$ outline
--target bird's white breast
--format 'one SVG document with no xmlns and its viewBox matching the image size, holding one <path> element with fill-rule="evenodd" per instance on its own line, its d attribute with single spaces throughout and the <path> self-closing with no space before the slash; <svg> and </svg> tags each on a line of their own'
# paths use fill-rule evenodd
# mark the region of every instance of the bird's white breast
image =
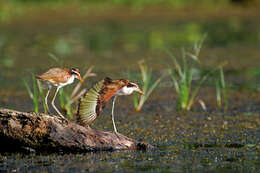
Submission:
<svg viewBox="0 0 260 173">
<path fill-rule="evenodd" d="M 136 89 L 132 88 L 129 88 L 125 86 L 119 90 L 116 94 L 117 95 L 128 95 L 132 94 L 132 92 Z"/>
<path fill-rule="evenodd" d="M 68 80 L 66 83 L 61 83 L 60 86 L 64 86 L 70 84 L 74 82 L 75 77 L 72 75 Z"/>
</svg>

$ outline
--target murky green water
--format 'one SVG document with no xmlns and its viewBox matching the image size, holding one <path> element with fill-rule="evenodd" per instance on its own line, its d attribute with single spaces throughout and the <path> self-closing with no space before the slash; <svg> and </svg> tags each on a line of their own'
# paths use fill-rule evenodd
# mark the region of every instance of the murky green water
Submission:
<svg viewBox="0 0 260 173">
<path fill-rule="evenodd" d="M 64 66 L 74 66 L 82 69 L 87 66 L 95 65 L 95 72 L 99 75 L 87 81 L 88 88 L 95 82 L 107 76 L 114 78 L 126 77 L 126 72 L 137 72 L 137 61 L 144 58 L 153 69 L 155 76 L 168 67 L 169 59 L 163 48 L 169 48 L 175 55 L 179 55 L 181 47 L 191 48 L 194 41 L 207 34 L 207 38 L 202 49 L 201 62 L 210 68 L 224 61 L 230 62 L 224 67 L 228 83 L 230 99 L 229 104 L 229 110 L 225 112 L 216 108 L 215 89 L 210 83 L 200 92 L 200 96 L 206 103 L 208 107 L 208 112 L 203 112 L 199 104 L 195 104 L 191 112 L 176 112 L 176 96 L 167 77 L 160 86 L 149 99 L 140 113 L 132 113 L 133 107 L 131 97 L 122 97 L 118 99 L 115 112 L 117 125 L 120 132 L 132 138 L 150 143 L 157 147 L 157 150 L 144 152 L 127 151 L 119 152 L 103 152 L 79 154 L 61 154 L 27 153 L 19 154 L 1 153 L 0 158 L 0 171 L 27 172 L 166 172 L 260 172 L 260 118 L 259 114 L 260 106 L 260 97 L 258 92 L 260 85 L 259 75 L 260 59 L 259 54 L 260 32 L 259 13 L 250 16 L 202 17 L 163 18 L 159 16 L 144 18 L 135 17 L 127 20 L 120 18 L 107 18 L 88 21 L 81 18 L 77 20 L 73 19 L 68 20 L 57 17 L 51 18 L 47 21 L 39 17 L 30 20 L 14 21 L 0 27 L 0 107 L 29 111 L 33 111 L 33 105 L 26 92 L 22 79 L 25 78 L 30 79 L 30 72 L 37 73 L 42 72 L 51 66 L 56 66 L 49 56 L 50 52 L 61 59 Z M 92 127 L 97 129 L 112 130 L 110 111 L 111 106 L 109 103 L 103 113 Z"/>
</svg>

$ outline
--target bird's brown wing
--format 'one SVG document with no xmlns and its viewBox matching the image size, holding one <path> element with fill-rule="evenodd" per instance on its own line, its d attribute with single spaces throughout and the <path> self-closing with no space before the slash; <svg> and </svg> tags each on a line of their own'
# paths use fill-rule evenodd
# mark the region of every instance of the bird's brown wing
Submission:
<svg viewBox="0 0 260 173">
<path fill-rule="evenodd" d="M 80 101 L 78 111 L 78 122 L 82 125 L 88 125 L 92 123 L 97 117 L 104 108 L 106 103 L 107 102 L 108 102 L 110 98 L 116 94 L 116 92 L 126 85 L 127 80 L 113 80 L 109 78 L 106 78 L 94 85 L 84 96 Z"/>
<path fill-rule="evenodd" d="M 40 75 L 37 75 L 36 78 L 39 79 L 48 81 L 54 83 L 66 83 L 68 79 L 70 76 L 69 70 L 65 68 L 52 68 L 50 69 L 46 72 Z"/>
</svg>

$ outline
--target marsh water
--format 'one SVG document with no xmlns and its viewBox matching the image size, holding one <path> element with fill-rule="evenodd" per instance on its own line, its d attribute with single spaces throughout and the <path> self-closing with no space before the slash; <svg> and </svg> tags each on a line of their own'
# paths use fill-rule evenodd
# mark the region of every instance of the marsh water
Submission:
<svg viewBox="0 0 260 173">
<path fill-rule="evenodd" d="M 129 73 L 138 74 L 137 62 L 143 58 L 153 70 L 154 80 L 171 66 L 169 56 L 164 49 L 169 50 L 178 57 L 182 48 L 190 49 L 196 40 L 200 39 L 203 35 L 207 35 L 201 51 L 200 60 L 206 70 L 213 68 L 219 64 L 227 62 L 224 69 L 228 95 L 228 109 L 217 108 L 215 84 L 210 79 L 200 90 L 198 97 L 206 104 L 207 110 L 203 110 L 198 102 L 194 104 L 191 111 L 177 111 L 177 99 L 170 77 L 165 77 L 144 105 L 141 112 L 133 112 L 132 96 L 122 96 L 117 100 L 115 112 L 117 125 L 119 132 L 134 139 L 146 142 L 153 145 L 158 149 L 150 151 L 132 151 L 98 152 L 71 154 L 67 153 L 37 153 L 30 151 L 23 153 L 0 153 L 0 171 L 15 172 L 179 172 L 260 172 L 260 77 L 260 14 L 257 9 L 235 8 L 210 12 L 206 10 L 200 9 L 193 13 L 187 13 L 187 9 L 175 12 L 171 10 L 151 9 L 141 13 L 125 10 L 114 11 L 98 15 L 76 15 L 63 11 L 57 12 L 50 10 L 43 13 L 30 14 L 2 24 L 0 30 L 0 107 L 15 109 L 23 111 L 33 111 L 33 104 L 24 86 L 23 79 L 30 81 L 31 73 L 37 74 L 57 65 L 68 67 L 77 67 L 83 70 L 92 65 L 97 76 L 86 80 L 85 87 L 89 88 L 97 81 L 107 76 L 114 78 L 126 78 Z M 97 129 L 112 130 L 112 126 L 110 114 L 111 104 L 110 102 L 92 127 Z M 51 59 L 49 55 L 55 55 L 61 60 L 58 64 Z"/>
</svg>

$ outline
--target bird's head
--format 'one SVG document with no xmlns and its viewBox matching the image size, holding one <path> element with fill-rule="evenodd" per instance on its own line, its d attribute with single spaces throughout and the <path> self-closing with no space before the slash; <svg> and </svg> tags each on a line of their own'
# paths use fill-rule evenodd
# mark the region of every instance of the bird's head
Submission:
<svg viewBox="0 0 260 173">
<path fill-rule="evenodd" d="M 70 70 L 70 74 L 75 78 L 77 78 L 82 84 L 83 82 L 83 81 L 81 77 L 79 69 L 75 68 L 71 68 Z"/>
<path fill-rule="evenodd" d="M 129 82 L 126 86 L 127 89 L 131 91 L 131 93 L 135 91 L 136 92 L 137 92 L 142 95 L 144 95 L 144 94 L 140 88 L 139 88 L 138 84 L 137 84 L 133 82 Z"/>
</svg>

